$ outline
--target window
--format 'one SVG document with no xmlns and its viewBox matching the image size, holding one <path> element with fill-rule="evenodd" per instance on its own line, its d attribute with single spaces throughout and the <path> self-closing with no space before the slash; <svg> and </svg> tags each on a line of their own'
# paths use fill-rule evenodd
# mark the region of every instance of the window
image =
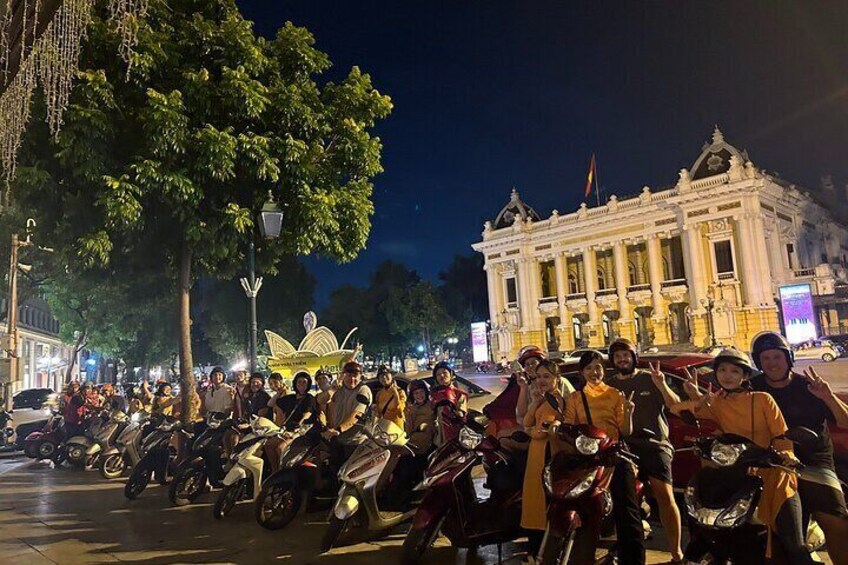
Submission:
<svg viewBox="0 0 848 565">
<path fill-rule="evenodd" d="M 721 241 L 714 242 L 714 249 L 717 273 L 719 276 L 723 274 L 734 273 L 734 263 L 730 239 Z"/>
<path fill-rule="evenodd" d="M 569 294 L 576 294 L 580 292 L 578 283 L 576 275 L 573 273 L 569 273 L 568 278 Z"/>
<path fill-rule="evenodd" d="M 603 270 L 599 269 L 597 271 L 597 279 L 598 283 L 597 290 L 605 290 L 606 288 L 606 281 L 605 276 Z"/>
<path fill-rule="evenodd" d="M 794 244 L 792 243 L 787 243 L 786 246 L 787 256 L 790 268 L 793 269 L 797 268 L 797 264 L 795 255 Z"/>
<path fill-rule="evenodd" d="M 515 277 L 511 277 L 506 279 L 506 288 L 507 306 L 513 306 L 517 305 L 517 292 L 516 281 Z"/>
<path fill-rule="evenodd" d="M 541 275 L 541 286 L 542 298 L 557 297 L 555 266 L 554 261 L 546 261 L 539 264 Z"/>
<path fill-rule="evenodd" d="M 824 263 L 828 263 L 827 253 L 823 252 L 821 254 L 821 262 Z"/>
<path fill-rule="evenodd" d="M 575 316 L 572 319 L 573 335 L 574 333 L 575 344 L 579 342 L 582 338 L 582 325 L 580 319 Z"/>
<path fill-rule="evenodd" d="M 634 286 L 638 284 L 638 282 L 635 265 L 631 262 L 628 262 L 629 284 L 630 286 Z"/>
</svg>

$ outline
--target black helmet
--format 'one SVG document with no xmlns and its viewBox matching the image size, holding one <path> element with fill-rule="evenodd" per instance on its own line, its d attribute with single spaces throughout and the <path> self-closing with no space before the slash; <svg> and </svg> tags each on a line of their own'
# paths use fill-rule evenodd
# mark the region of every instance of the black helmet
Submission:
<svg viewBox="0 0 848 565">
<path fill-rule="evenodd" d="M 307 383 L 307 392 L 311 391 L 312 385 L 312 378 L 310 374 L 306 371 L 299 371 L 292 377 L 292 386 L 294 393 L 297 393 L 297 379 L 305 379 Z"/>
<path fill-rule="evenodd" d="M 618 351 L 626 351 L 630 352 L 633 360 L 633 365 L 634 371 L 638 361 L 638 352 L 634 343 L 628 339 L 621 337 L 614 340 L 610 345 L 608 350 L 609 352 L 609 361 L 614 364 L 614 354 Z"/>
<path fill-rule="evenodd" d="M 733 364 L 742 369 L 748 378 L 754 372 L 754 368 L 746 355 L 734 347 L 728 347 L 719 352 L 713 362 L 713 371 L 717 370 L 719 365 L 724 362 Z"/>
<path fill-rule="evenodd" d="M 447 369 L 451 375 L 451 378 L 454 379 L 456 375 L 454 370 L 447 361 L 441 361 L 433 367 L 432 375 L 435 380 L 437 374 L 440 369 Z"/>
<path fill-rule="evenodd" d="M 220 366 L 216 366 L 211 370 L 210 375 L 210 379 L 216 373 L 221 373 L 224 378 L 225 381 L 226 379 L 226 373 L 222 367 Z"/>
<path fill-rule="evenodd" d="M 768 350 L 775 349 L 783 351 L 786 356 L 788 365 L 791 369 L 794 363 L 794 354 L 790 345 L 784 336 L 774 331 L 767 331 L 756 336 L 752 342 L 751 348 L 751 352 L 754 363 L 758 369 L 762 370 L 760 359 L 761 353 Z"/>
<path fill-rule="evenodd" d="M 259 372 L 256 372 L 252 373 L 248 382 L 252 382 L 254 379 L 258 379 L 261 381 L 263 388 L 265 385 L 265 378 L 263 374 Z"/>
<path fill-rule="evenodd" d="M 417 390 L 423 390 L 425 394 L 425 402 L 429 400 L 430 388 L 426 381 L 420 379 L 411 381 L 408 387 L 408 396 L 414 401 L 413 393 Z"/>
</svg>

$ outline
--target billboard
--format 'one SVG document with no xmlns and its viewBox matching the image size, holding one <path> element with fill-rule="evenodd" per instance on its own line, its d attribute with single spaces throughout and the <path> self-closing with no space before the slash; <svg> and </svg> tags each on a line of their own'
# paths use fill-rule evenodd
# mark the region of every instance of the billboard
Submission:
<svg viewBox="0 0 848 565">
<path fill-rule="evenodd" d="M 489 360 L 487 326 L 486 322 L 471 323 L 471 338 L 473 357 L 473 361 L 476 363 L 484 362 Z"/>
<path fill-rule="evenodd" d="M 796 284 L 779 287 L 779 294 L 786 337 L 790 343 L 797 344 L 816 339 L 817 333 L 811 288 L 810 284 Z"/>
</svg>

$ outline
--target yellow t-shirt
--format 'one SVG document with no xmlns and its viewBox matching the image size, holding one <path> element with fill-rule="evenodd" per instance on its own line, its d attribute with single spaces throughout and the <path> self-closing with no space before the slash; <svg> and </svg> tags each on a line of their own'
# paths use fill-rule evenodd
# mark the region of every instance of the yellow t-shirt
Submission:
<svg viewBox="0 0 848 565">
<path fill-rule="evenodd" d="M 603 383 L 596 385 L 587 383 L 583 389 L 588 403 L 593 425 L 602 429 L 612 438 L 617 440 L 620 435 L 620 429 L 625 425 L 624 396 L 620 391 Z M 566 398 L 565 413 L 565 422 L 571 424 L 588 424 L 588 419 L 584 407 L 581 392 L 571 394 Z"/>
</svg>

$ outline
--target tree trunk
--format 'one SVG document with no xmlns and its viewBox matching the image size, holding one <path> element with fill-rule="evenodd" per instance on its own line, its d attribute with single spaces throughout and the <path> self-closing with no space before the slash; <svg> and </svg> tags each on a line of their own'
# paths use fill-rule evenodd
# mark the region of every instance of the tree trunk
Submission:
<svg viewBox="0 0 848 565">
<path fill-rule="evenodd" d="M 184 424 L 190 424 L 189 403 L 190 393 L 194 390 L 195 386 L 191 345 L 191 330 L 190 305 L 192 250 L 189 244 L 184 241 L 180 259 L 179 283 L 178 288 L 179 307 L 178 326 L 179 340 L 181 407 L 181 417 Z"/>
<path fill-rule="evenodd" d="M 69 363 L 66 373 L 65 382 L 62 384 L 66 385 L 71 382 L 72 374 L 74 368 L 78 357 L 80 352 L 84 348 L 86 339 L 86 332 L 82 332 L 78 335 L 76 344 L 74 348 L 74 353 Z"/>
</svg>

